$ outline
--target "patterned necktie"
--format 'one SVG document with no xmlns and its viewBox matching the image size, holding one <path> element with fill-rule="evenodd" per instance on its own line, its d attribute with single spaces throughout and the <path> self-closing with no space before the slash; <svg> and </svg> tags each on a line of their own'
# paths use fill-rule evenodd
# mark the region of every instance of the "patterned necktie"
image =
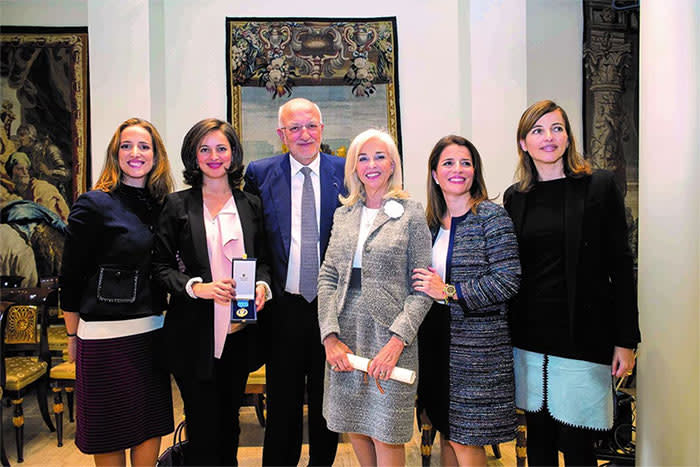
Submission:
<svg viewBox="0 0 700 467">
<path fill-rule="evenodd" d="M 304 180 L 302 192 L 301 227 L 300 268 L 300 293 L 308 302 L 312 302 L 317 295 L 318 265 L 318 252 L 317 245 L 319 238 L 316 211 L 315 197 L 311 177 L 311 169 L 308 167 L 304 167 L 300 170 L 304 176 Z"/>
</svg>

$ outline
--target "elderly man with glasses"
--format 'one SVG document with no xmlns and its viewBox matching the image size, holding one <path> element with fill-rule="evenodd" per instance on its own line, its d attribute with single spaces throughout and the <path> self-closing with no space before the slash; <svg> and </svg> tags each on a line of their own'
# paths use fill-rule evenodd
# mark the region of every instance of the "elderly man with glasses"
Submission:
<svg viewBox="0 0 700 467">
<path fill-rule="evenodd" d="M 317 277 L 328 243 L 335 209 L 339 206 L 338 194 L 344 194 L 344 159 L 320 152 L 323 130 L 321 111 L 315 103 L 303 98 L 295 98 L 279 107 L 277 134 L 290 152 L 249 163 L 245 177 L 245 190 L 257 195 L 262 199 L 267 235 L 267 243 L 273 269 L 273 301 L 260 316 L 260 324 L 266 337 L 266 364 L 268 408 L 262 465 L 297 465 L 300 457 L 303 432 L 303 402 L 307 393 L 310 465 L 333 465 L 339 436 L 327 428 L 322 412 L 325 359 L 324 349 L 321 343 L 317 312 Z"/>
</svg>

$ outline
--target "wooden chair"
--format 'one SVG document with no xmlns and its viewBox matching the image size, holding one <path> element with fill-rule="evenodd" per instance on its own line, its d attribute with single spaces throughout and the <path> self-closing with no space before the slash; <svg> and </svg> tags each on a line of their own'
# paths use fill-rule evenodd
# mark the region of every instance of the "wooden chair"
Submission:
<svg viewBox="0 0 700 467">
<path fill-rule="evenodd" d="M 258 420 L 261 426 L 265 428 L 265 402 L 266 380 L 265 366 L 263 366 L 255 372 L 249 374 L 244 396 L 244 400 L 241 406 L 254 406 Z"/>
<path fill-rule="evenodd" d="M 18 462 L 23 462 L 24 418 L 22 405 L 25 395 L 35 386 L 41 415 L 50 431 L 56 431 L 49 416 L 47 403 L 48 379 L 51 363 L 46 339 L 47 319 L 47 301 L 52 289 L 27 288 L 25 289 L 2 289 L 3 299 L 12 303 L 3 314 L 0 329 L 4 341 L 3 358 L 5 381 L 3 388 L 3 397 L 9 398 L 14 408 L 13 424 L 15 428 Z M 38 323 L 42 324 L 39 332 Z"/>
<path fill-rule="evenodd" d="M 74 392 L 76 376 L 76 367 L 75 362 L 65 361 L 52 367 L 50 371 L 50 386 L 54 394 L 54 403 L 53 408 L 56 425 L 57 441 L 57 447 L 63 446 L 63 417 L 64 407 L 62 393 L 65 392 L 68 404 L 68 408 L 69 422 L 74 422 L 73 408 L 74 404 Z"/>
<path fill-rule="evenodd" d="M 9 466 L 9 462 L 6 455 L 4 442 L 3 417 L 3 405 L 2 403 L 3 389 L 5 385 L 5 375 L 4 358 L 1 358 L 4 354 L 4 340 L 0 339 L 0 465 L 4 466 Z M 0 323 L 4 317 L 3 316 L 10 304 L 4 302 L 0 304 Z"/>
</svg>

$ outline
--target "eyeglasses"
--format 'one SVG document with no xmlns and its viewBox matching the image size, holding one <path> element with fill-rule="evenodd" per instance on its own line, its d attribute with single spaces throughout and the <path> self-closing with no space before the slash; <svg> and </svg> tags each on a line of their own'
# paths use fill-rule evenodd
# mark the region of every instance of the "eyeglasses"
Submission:
<svg viewBox="0 0 700 467">
<path fill-rule="evenodd" d="M 304 128 L 310 133 L 316 133 L 320 130 L 322 125 L 314 122 L 303 125 L 294 125 L 287 127 L 280 127 L 281 130 L 286 130 L 292 134 L 298 134 L 302 132 Z"/>
</svg>

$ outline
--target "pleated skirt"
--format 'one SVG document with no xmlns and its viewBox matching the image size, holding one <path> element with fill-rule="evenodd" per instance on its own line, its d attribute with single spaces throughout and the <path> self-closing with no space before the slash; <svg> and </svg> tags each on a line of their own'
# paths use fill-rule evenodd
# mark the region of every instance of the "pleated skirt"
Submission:
<svg viewBox="0 0 700 467">
<path fill-rule="evenodd" d="M 151 438 L 162 436 L 173 431 L 173 414 L 171 388 L 169 375 L 156 366 L 154 360 L 154 337 L 158 330 L 141 334 L 109 339 L 83 340 L 78 337 L 76 371 L 76 445 L 83 453 L 90 454 L 106 453 L 131 448 Z"/>
</svg>

